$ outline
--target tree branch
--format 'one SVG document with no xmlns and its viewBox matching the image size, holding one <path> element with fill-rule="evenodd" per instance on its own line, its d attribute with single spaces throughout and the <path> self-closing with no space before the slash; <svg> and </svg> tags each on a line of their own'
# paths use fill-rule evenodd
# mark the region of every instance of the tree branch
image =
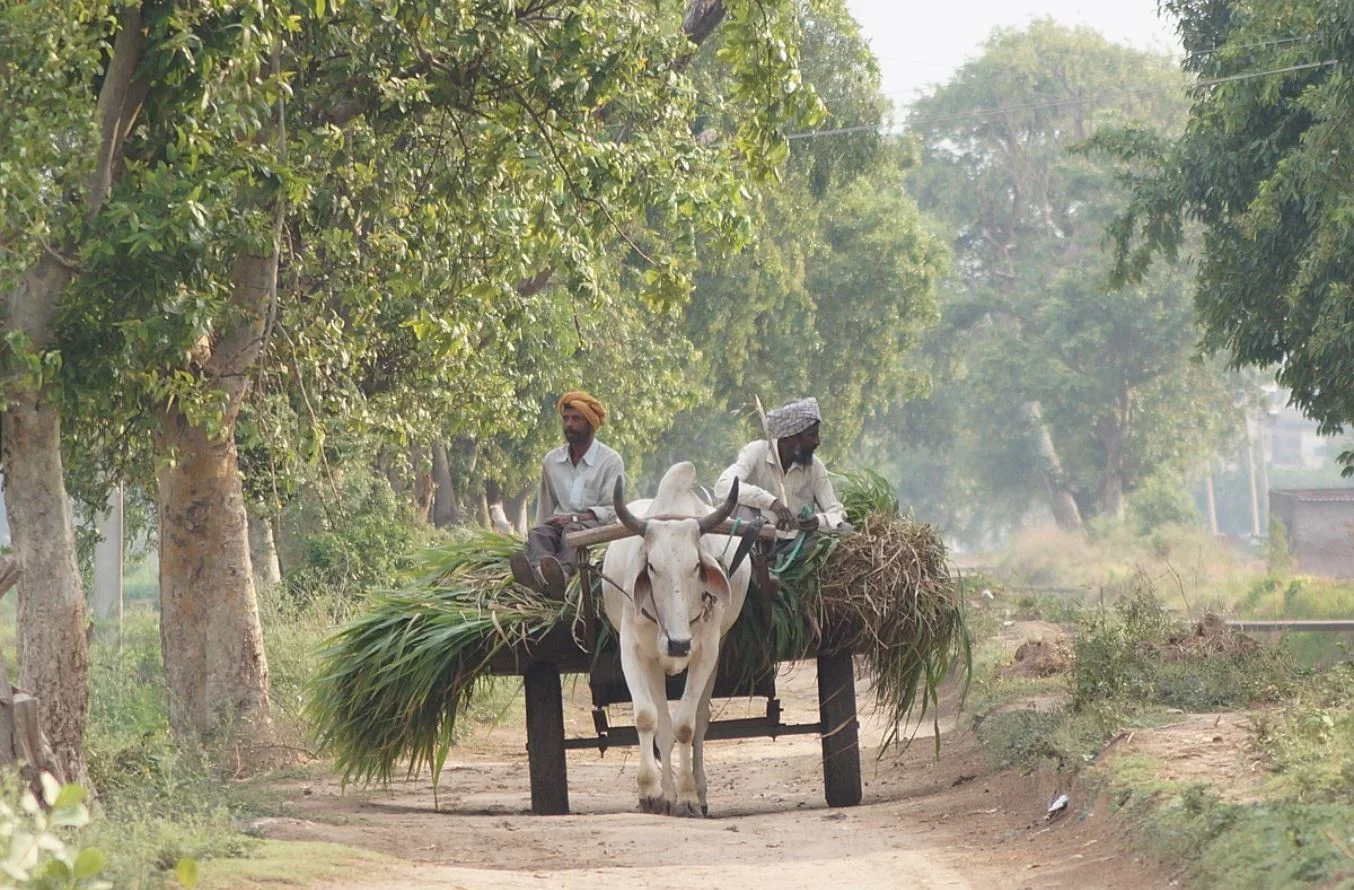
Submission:
<svg viewBox="0 0 1354 890">
<path fill-rule="evenodd" d="M 723 0 L 690 0 L 683 21 L 683 31 L 689 40 L 698 47 L 703 43 L 723 20 L 726 13 Z"/>
<path fill-rule="evenodd" d="M 523 297 L 533 296 L 541 291 L 549 281 L 554 271 L 554 266 L 552 263 L 532 277 L 519 280 L 514 286 L 517 293 Z"/>
<path fill-rule="evenodd" d="M 100 132 L 100 142 L 95 166 L 88 181 L 88 217 L 95 217 L 110 192 L 122 159 L 126 137 L 150 86 L 145 78 L 134 78 L 144 52 L 146 37 L 140 5 L 127 5 L 119 15 L 119 28 L 112 55 L 96 105 L 96 117 Z"/>
</svg>

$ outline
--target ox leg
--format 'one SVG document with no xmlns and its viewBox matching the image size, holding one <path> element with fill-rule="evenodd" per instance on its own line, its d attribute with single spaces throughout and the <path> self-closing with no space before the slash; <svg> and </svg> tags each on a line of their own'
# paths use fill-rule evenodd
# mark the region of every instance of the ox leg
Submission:
<svg viewBox="0 0 1354 890">
<path fill-rule="evenodd" d="M 693 751 L 699 707 L 714 674 L 717 651 L 717 645 L 713 653 L 704 646 L 698 659 L 693 659 L 688 665 L 688 674 L 685 688 L 674 718 L 674 730 L 677 752 L 677 795 L 674 813 L 679 816 L 701 817 L 702 813 L 699 792 L 693 768 Z"/>
<path fill-rule="evenodd" d="M 667 678 L 662 670 L 656 668 L 649 674 L 652 684 L 652 694 L 657 705 L 658 724 L 656 738 L 661 784 L 667 812 L 672 812 L 676 797 L 672 765 L 674 737 L 673 724 L 667 696 Z"/>
<path fill-rule="evenodd" d="M 717 672 L 712 670 L 698 705 L 695 736 L 693 740 L 693 771 L 702 816 L 708 816 L 708 787 L 703 756 L 704 740 L 710 724 L 711 712 L 711 699 Z"/>
<path fill-rule="evenodd" d="M 666 813 L 668 809 L 654 753 L 654 739 L 658 724 L 658 708 L 652 693 L 654 672 L 658 673 L 661 683 L 661 672 L 656 665 L 644 662 L 631 647 L 622 645 L 621 650 L 622 666 L 633 704 L 635 725 L 638 738 L 639 762 L 637 777 L 639 810 L 650 813 Z M 662 709 L 666 711 L 665 701 Z"/>
</svg>

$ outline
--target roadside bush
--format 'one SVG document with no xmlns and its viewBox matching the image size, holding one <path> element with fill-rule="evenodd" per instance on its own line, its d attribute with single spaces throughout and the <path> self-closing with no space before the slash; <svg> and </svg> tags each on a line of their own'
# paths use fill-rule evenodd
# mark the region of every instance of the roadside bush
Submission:
<svg viewBox="0 0 1354 890">
<path fill-rule="evenodd" d="M 1125 498 L 1126 523 L 1139 535 L 1144 536 L 1169 526 L 1200 526 L 1202 517 L 1181 479 L 1176 474 L 1159 472 L 1151 475 L 1135 490 Z"/>
<path fill-rule="evenodd" d="M 86 739 L 86 758 L 91 780 L 99 795 L 92 821 L 82 837 L 106 852 L 107 861 L 101 875 L 119 889 L 139 890 L 175 886 L 173 872 L 182 861 L 243 856 L 253 841 L 244 834 L 242 803 L 200 750 L 177 743 L 169 732 L 157 615 L 152 610 L 137 608 L 126 611 L 121 646 L 110 628 L 96 637 L 90 655 L 90 709 Z"/>
<path fill-rule="evenodd" d="M 76 832 L 89 823 L 89 813 L 85 806 L 85 790 L 76 785 L 61 786 L 51 775 L 44 773 L 41 777 L 43 798 L 50 808 L 44 810 L 31 790 L 18 786 L 12 773 L 0 781 L 0 886 L 17 890 L 51 890 L 62 889 L 102 890 L 115 886 L 101 879 L 106 857 L 96 848 L 79 849 L 71 844 Z"/>
<path fill-rule="evenodd" d="M 1001 711 L 984 717 L 975 727 L 980 743 L 995 755 L 999 766 L 1033 768 L 1041 765 L 1059 769 L 1084 765 L 1092 759 L 1110 733 L 1100 714 L 1089 712 L 1074 714 L 1063 708 L 1049 711 L 1027 708 Z"/>
<path fill-rule="evenodd" d="M 1354 663 L 1347 661 L 1319 675 L 1300 687 L 1293 698 L 1278 715 L 1262 714 L 1254 721 L 1257 748 L 1266 755 L 1267 764 L 1274 777 L 1272 790 L 1285 798 L 1304 803 L 1335 803 L 1354 804 Z"/>
<path fill-rule="evenodd" d="M 1074 642 L 1075 660 L 1073 672 L 1074 706 L 1080 709 L 1097 702 L 1150 702 L 1198 712 L 1277 699 L 1293 686 L 1296 672 L 1282 650 L 1232 632 L 1222 620 L 1210 615 L 1193 624 L 1177 620 L 1161 605 L 1148 578 L 1140 573 L 1109 610 L 1093 612 L 1080 623 Z"/>
<path fill-rule="evenodd" d="M 388 481 L 376 471 L 363 466 L 351 466 L 338 475 L 333 484 L 321 482 L 304 490 L 281 514 L 279 548 L 285 574 L 284 584 L 290 596 L 302 602 L 331 595 L 352 596 L 366 589 L 396 586 L 401 574 L 410 568 L 412 554 L 431 543 L 436 533 L 418 519 L 410 500 L 393 492 Z"/>
</svg>

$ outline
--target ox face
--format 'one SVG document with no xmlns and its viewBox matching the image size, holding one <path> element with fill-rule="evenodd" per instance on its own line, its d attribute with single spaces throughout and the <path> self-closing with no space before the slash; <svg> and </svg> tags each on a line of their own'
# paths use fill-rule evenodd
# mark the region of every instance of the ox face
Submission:
<svg viewBox="0 0 1354 890">
<path fill-rule="evenodd" d="M 713 610 L 730 602 L 728 579 L 718 561 L 705 554 L 701 546 L 701 537 L 712 532 L 730 516 L 737 504 L 739 485 L 736 479 L 724 503 L 714 511 L 700 518 L 671 519 L 658 517 L 641 519 L 632 514 L 623 499 L 623 480 L 618 479 L 613 494 L 613 504 L 619 520 L 645 541 L 643 566 L 636 577 L 633 594 L 636 611 L 657 625 L 656 651 L 668 673 L 675 674 L 684 669 L 691 654 L 694 624 L 711 619 Z"/>
<path fill-rule="evenodd" d="M 645 566 L 636 579 L 634 590 L 635 607 L 640 614 L 654 623 L 655 648 L 668 674 L 676 674 L 685 669 L 692 652 L 693 631 L 703 622 L 718 620 L 717 609 L 721 612 L 729 603 L 730 591 L 727 577 L 719 563 L 704 552 L 700 546 L 700 533 L 696 519 L 670 521 L 654 520 L 649 523 L 645 535 Z"/>
</svg>

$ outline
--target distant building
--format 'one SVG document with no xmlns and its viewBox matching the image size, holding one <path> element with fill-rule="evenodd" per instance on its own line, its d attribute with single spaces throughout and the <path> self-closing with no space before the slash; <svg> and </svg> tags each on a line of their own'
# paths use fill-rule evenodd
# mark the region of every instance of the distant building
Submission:
<svg viewBox="0 0 1354 890">
<path fill-rule="evenodd" d="M 1324 488 L 1317 489 L 1274 490 L 1270 492 L 1270 516 L 1283 524 L 1290 549 L 1296 560 L 1298 572 L 1340 578 L 1354 577 L 1354 488 Z"/>
<path fill-rule="evenodd" d="M 1317 423 L 1305 417 L 1298 409 L 1272 396 L 1267 433 L 1267 458 L 1274 467 L 1317 469 L 1329 463 L 1332 439 L 1319 435 Z M 1282 391 L 1284 400 L 1287 396 L 1286 391 Z"/>
</svg>

